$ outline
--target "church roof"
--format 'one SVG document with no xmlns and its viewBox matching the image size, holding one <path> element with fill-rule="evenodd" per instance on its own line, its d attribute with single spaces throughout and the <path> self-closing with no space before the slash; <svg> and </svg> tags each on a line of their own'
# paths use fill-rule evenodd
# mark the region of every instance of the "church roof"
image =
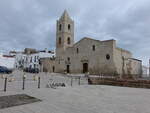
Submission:
<svg viewBox="0 0 150 113">
<path fill-rule="evenodd" d="M 74 46 L 81 42 L 82 41 L 88 39 L 86 40 L 91 40 L 99 42 L 102 42 L 99 40 L 94 39 L 87 37 L 85 37 L 83 38 L 74 44 Z"/>
<path fill-rule="evenodd" d="M 69 20 L 67 19 L 71 20 L 71 19 L 67 11 L 68 10 L 64 10 L 64 11 L 60 19 L 61 20 Z"/>
</svg>

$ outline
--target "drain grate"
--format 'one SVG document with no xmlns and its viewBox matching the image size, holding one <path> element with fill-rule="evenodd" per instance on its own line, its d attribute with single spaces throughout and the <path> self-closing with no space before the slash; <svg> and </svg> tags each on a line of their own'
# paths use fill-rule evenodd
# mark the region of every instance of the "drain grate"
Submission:
<svg viewBox="0 0 150 113">
<path fill-rule="evenodd" d="M 18 94 L 14 95 L 2 96 L 0 98 L 0 109 L 11 107 L 16 106 L 27 104 L 28 104 L 41 101 L 41 100 L 31 96 L 24 94 Z"/>
</svg>

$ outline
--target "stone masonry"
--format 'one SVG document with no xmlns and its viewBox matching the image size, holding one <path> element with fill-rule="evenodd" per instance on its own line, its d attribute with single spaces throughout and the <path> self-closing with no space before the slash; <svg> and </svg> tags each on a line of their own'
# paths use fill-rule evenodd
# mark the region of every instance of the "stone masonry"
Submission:
<svg viewBox="0 0 150 113">
<path fill-rule="evenodd" d="M 66 10 L 63 14 L 61 17 L 57 22 L 56 29 L 57 27 L 56 36 L 56 54 L 55 59 L 43 59 L 43 66 L 47 71 L 52 72 L 65 73 L 63 72 L 70 73 L 83 73 L 98 74 L 119 75 L 131 74 L 140 75 L 142 74 L 142 61 L 134 58 L 132 58 L 132 53 L 129 51 L 123 49 L 116 46 L 116 41 L 112 39 L 110 40 L 106 40 L 102 41 L 93 39 L 88 37 L 85 37 L 79 41 L 75 43 L 74 42 L 74 22 L 69 16 Z"/>
</svg>

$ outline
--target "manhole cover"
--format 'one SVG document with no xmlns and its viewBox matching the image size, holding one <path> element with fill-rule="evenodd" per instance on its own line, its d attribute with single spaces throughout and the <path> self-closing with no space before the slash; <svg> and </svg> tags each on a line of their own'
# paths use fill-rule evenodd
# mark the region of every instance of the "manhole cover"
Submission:
<svg viewBox="0 0 150 113">
<path fill-rule="evenodd" d="M 2 96 L 0 98 L 0 109 L 11 107 L 16 106 L 27 104 L 36 102 L 41 101 L 41 100 L 31 96 L 24 94 L 16 94 L 18 95 L 14 95 Z"/>
</svg>

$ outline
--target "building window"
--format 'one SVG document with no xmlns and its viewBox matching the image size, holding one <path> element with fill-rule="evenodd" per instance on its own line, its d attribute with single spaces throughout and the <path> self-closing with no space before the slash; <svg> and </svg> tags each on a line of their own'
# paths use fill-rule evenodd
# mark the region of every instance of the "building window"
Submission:
<svg viewBox="0 0 150 113">
<path fill-rule="evenodd" d="M 67 60 L 70 61 L 70 57 L 68 57 Z"/>
<path fill-rule="evenodd" d="M 76 52 L 79 53 L 79 49 L 77 48 Z"/>
<path fill-rule="evenodd" d="M 31 56 L 30 63 L 32 63 L 32 58 Z"/>
<path fill-rule="evenodd" d="M 30 65 L 29 67 L 31 70 L 32 66 L 32 65 Z"/>
<path fill-rule="evenodd" d="M 93 51 L 95 51 L 95 45 L 92 46 Z"/>
<path fill-rule="evenodd" d="M 36 68 L 36 64 L 34 64 L 34 70 Z"/>
<path fill-rule="evenodd" d="M 34 62 L 36 62 L 36 55 L 34 58 Z"/>
<path fill-rule="evenodd" d="M 61 44 L 61 37 L 59 37 L 59 44 Z"/>
<path fill-rule="evenodd" d="M 71 28 L 70 24 L 68 24 L 68 30 L 72 29 Z"/>
<path fill-rule="evenodd" d="M 62 25 L 60 23 L 59 27 L 59 31 L 61 31 L 61 29 Z"/>
<path fill-rule="evenodd" d="M 108 53 L 106 56 L 107 61 L 108 60 L 110 59 L 110 55 Z"/>
<path fill-rule="evenodd" d="M 70 43 L 70 37 L 68 37 L 67 42 L 69 45 Z"/>
</svg>

